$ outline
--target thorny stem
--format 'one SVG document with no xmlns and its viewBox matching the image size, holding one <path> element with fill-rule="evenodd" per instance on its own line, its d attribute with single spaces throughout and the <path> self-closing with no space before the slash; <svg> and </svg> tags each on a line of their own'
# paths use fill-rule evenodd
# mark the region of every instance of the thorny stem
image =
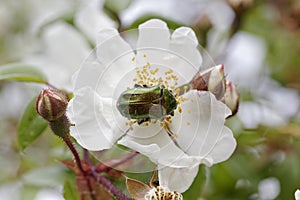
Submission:
<svg viewBox="0 0 300 200">
<path fill-rule="evenodd" d="M 64 141 L 71 151 L 73 155 L 78 168 L 79 168 L 80 171 L 83 175 L 87 183 L 88 188 L 90 192 L 90 197 L 91 195 L 92 200 L 96 200 L 96 198 L 93 192 L 93 191 L 89 178 L 88 180 L 87 174 L 84 170 L 82 166 L 80 158 L 78 153 L 69 137 L 66 137 L 62 139 L 64 140 Z"/>
<path fill-rule="evenodd" d="M 117 189 L 109 180 L 102 176 L 97 173 L 94 166 L 91 163 L 89 157 L 88 152 L 85 148 L 84 151 L 84 158 L 86 162 L 90 167 L 92 174 L 96 180 L 98 182 L 102 185 L 109 191 L 117 198 L 120 200 L 132 200 L 129 198 Z M 129 156 L 120 161 L 121 162 L 115 163 L 119 165 L 127 161 L 127 160 L 133 157 L 133 155 L 129 158 Z M 138 153 L 134 151 L 135 152 L 134 156 L 135 155 Z"/>
</svg>

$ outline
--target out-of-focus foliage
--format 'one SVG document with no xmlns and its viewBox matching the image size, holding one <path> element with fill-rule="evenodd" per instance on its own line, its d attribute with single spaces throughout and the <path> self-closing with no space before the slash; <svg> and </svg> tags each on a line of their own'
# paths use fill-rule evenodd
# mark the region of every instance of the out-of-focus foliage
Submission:
<svg viewBox="0 0 300 200">
<path fill-rule="evenodd" d="M 8 65 L 2 66 L 0 69 L 0 80 L 12 80 L 19 81 L 30 82 L 47 83 L 47 80 L 45 76 L 38 70 L 34 68 L 29 66 L 25 66 L 21 64 L 10 64 Z"/>
<path fill-rule="evenodd" d="M 300 51 L 300 43 L 299 39 L 300 35 L 300 5 L 298 1 L 266 1 L 268 2 L 261 1 L 254 6 L 247 14 L 244 19 L 242 29 L 253 33 L 263 38 L 267 44 L 268 49 L 267 54 L 266 61 L 272 69 L 271 74 L 272 72 L 273 77 L 285 85 L 299 88 L 300 64 L 300 59 L 299 55 Z"/>
<path fill-rule="evenodd" d="M 38 138 L 41 133 L 45 130 L 47 126 L 47 122 L 40 117 L 36 112 L 35 105 L 36 98 L 34 98 L 29 104 L 26 109 L 19 123 L 18 132 L 18 139 L 19 145 L 21 150 L 23 150 L 31 144 L 37 138 Z"/>
<path fill-rule="evenodd" d="M 34 113 L 32 105 L 25 111 L 27 104 L 34 95 L 23 95 L 28 90 L 36 91 L 36 84 L 25 85 L 21 95 L 16 95 L 5 89 L 10 87 L 12 83 L 3 81 L 4 79 L 24 81 L 45 82 L 46 78 L 38 72 L 29 68 L 22 68 L 6 69 L 5 65 L 0 70 L 0 178 L 0 198 L 9 199 L 43 199 L 42 195 L 45 189 L 51 189 L 53 199 L 63 199 L 63 195 L 68 199 L 79 199 L 74 192 L 76 188 L 74 175 L 66 167 L 61 164 L 59 160 L 72 159 L 71 155 L 61 141 L 51 133 Z M 284 199 L 294 199 L 294 193 L 300 185 L 300 116 L 298 109 L 298 113 L 287 119 L 288 123 L 275 126 L 268 126 L 261 123 L 257 128 L 245 129 L 242 121 L 237 115 L 228 120 L 228 125 L 232 128 L 237 140 L 238 146 L 232 157 L 227 161 L 208 168 L 200 166 L 198 175 L 190 189 L 183 194 L 186 200 L 207 199 Z M 216 24 L 212 23 L 207 15 L 213 15 L 218 12 L 222 13 L 222 10 L 213 10 L 198 19 L 196 23 L 180 22 L 171 17 L 154 13 L 146 13 L 127 26 L 122 26 L 122 15 L 135 1 L 127 1 L 119 5 L 117 0 L 112 2 L 108 0 L 104 7 L 108 13 L 114 13 L 114 19 L 121 23 L 120 31 L 135 28 L 142 22 L 154 16 L 165 20 L 172 29 L 182 25 L 191 26 L 196 32 L 201 44 L 211 50 L 219 51 L 230 56 L 230 52 L 226 51 L 231 40 L 236 34 L 243 32 L 260 38 L 266 45 L 266 56 L 263 61 L 262 68 L 259 72 L 298 94 L 300 93 L 300 3 L 296 0 L 286 1 L 282 0 L 254 1 L 248 8 L 236 7 L 231 11 L 236 15 L 231 27 L 219 28 Z M 57 4 L 49 2 L 50 11 L 45 8 L 39 13 L 33 9 L 43 3 L 27 0 L 18 5 L 19 1 L 4 1 L 0 3 L 0 24 L 4 23 L 0 28 L 0 63 L 4 65 L 8 63 L 21 61 L 29 52 L 37 50 L 36 46 L 40 46 L 40 29 L 37 34 L 32 34 L 38 26 L 33 26 L 33 21 L 42 16 L 47 20 L 43 23 L 43 28 L 47 27 L 47 22 L 63 21 L 74 27 L 74 14 L 79 1 L 64 1 Z M 242 102 L 255 101 L 256 96 L 252 94 L 252 90 L 242 89 L 240 95 Z M 146 184 L 152 174 L 125 174 L 129 177 L 140 180 Z M 117 186 L 127 194 L 124 177 L 113 181 Z M 4 111 L 7 106 L 15 107 L 17 115 Z M 225 60 L 224 55 L 220 54 L 213 58 L 220 62 Z M 43 15 L 32 16 L 35 12 L 40 14 L 53 13 L 52 17 L 48 18 Z M 14 102 L 17 97 L 21 106 L 13 105 L 8 101 Z M 259 80 L 248 81 L 248 85 L 259 84 Z M 37 121 L 38 128 L 33 128 L 32 121 Z M 178 18 L 183 13 L 173 12 Z M 295 102 L 286 102 L 282 108 Z M 27 137 L 30 131 L 34 131 L 32 137 Z M 243 71 L 243 62 L 238 70 Z M 19 125 L 19 135 L 16 133 Z M 229 2 L 219 0 L 225 4 Z M 245 53 L 245 60 L 249 56 Z M 190 6 L 191 12 L 194 6 Z M 22 119 L 21 116 L 25 112 Z"/>
</svg>

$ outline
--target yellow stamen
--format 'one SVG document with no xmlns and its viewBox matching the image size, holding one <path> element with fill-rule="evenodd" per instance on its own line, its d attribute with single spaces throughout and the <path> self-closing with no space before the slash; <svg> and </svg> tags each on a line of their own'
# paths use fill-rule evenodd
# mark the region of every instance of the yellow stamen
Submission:
<svg viewBox="0 0 300 200">
<path fill-rule="evenodd" d="M 185 85 L 184 88 L 185 93 L 188 89 L 188 86 Z"/>
<path fill-rule="evenodd" d="M 183 108 L 179 107 L 178 108 L 179 113 L 182 113 L 182 109 Z"/>
</svg>

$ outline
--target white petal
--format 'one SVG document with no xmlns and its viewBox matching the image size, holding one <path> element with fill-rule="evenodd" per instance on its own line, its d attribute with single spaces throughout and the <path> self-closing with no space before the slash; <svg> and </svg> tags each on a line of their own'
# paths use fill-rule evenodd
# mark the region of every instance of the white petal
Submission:
<svg viewBox="0 0 300 200">
<path fill-rule="evenodd" d="M 103 2 L 100 0 L 93 0 L 87 3 L 85 1 L 76 14 L 75 17 L 75 23 L 94 43 L 96 43 L 96 36 L 98 31 L 104 28 L 110 27 L 114 27 L 116 26 L 115 22 L 110 19 L 104 14 L 102 10 Z"/>
<path fill-rule="evenodd" d="M 54 61 L 61 64 L 62 67 L 68 67 L 70 70 L 70 75 L 74 72 L 88 55 L 90 51 L 89 46 L 87 42 L 74 28 L 69 25 L 65 23 L 56 23 L 55 25 L 51 26 L 45 30 L 44 41 L 45 39 L 46 45 L 47 55 Z"/>
<path fill-rule="evenodd" d="M 137 63 L 142 66 L 147 62 L 149 62 L 151 66 L 162 68 L 172 69 L 176 74 L 179 77 L 178 84 L 184 84 L 190 81 L 191 79 L 199 69 L 202 62 L 202 59 L 197 47 L 198 44 L 197 39 L 194 33 L 190 28 L 184 27 L 177 29 L 171 36 L 170 31 L 165 23 L 160 20 L 150 20 L 143 24 L 139 26 L 139 36 L 137 46 Z"/>
<path fill-rule="evenodd" d="M 249 88 L 249 82 L 252 82 L 256 85 L 255 83 L 259 83 L 261 86 L 261 81 L 260 79 L 262 72 L 267 49 L 265 42 L 263 39 L 255 35 L 243 32 L 238 32 L 230 41 L 227 51 L 231 53 L 226 56 L 225 65 L 226 66 L 225 70 L 228 75 L 227 79 L 239 85 L 239 87 Z M 258 87 L 255 85 L 255 89 Z"/>
<path fill-rule="evenodd" d="M 281 191 L 281 188 L 280 183 L 278 179 L 274 177 L 268 177 L 270 178 L 263 179 L 263 180 L 259 182 L 258 187 L 258 194 L 259 198 L 258 199 L 264 200 L 275 199 L 277 198 Z"/>
<path fill-rule="evenodd" d="M 85 59 L 90 51 L 87 41 L 72 27 L 65 23 L 59 22 L 46 28 L 43 37 L 45 44 L 42 54 L 34 55 L 30 56 L 23 61 L 27 63 L 38 67 L 47 75 L 49 82 L 59 88 L 63 88 L 71 91 L 71 76 Z"/>
<path fill-rule="evenodd" d="M 72 90 L 71 79 L 72 72 L 70 72 L 68 68 L 64 68 L 64 66 L 59 63 L 54 62 L 53 60 L 46 55 L 32 55 L 34 56 L 27 57 L 23 62 L 31 66 L 34 66 L 38 68 L 46 74 L 49 83 L 53 85 L 58 88 L 66 89 L 66 90 L 70 91 Z"/>
<path fill-rule="evenodd" d="M 139 35 L 137 43 L 137 49 L 149 48 L 167 49 L 169 44 L 170 34 L 169 30 L 166 23 L 161 20 L 156 19 L 152 19 L 140 25 L 139 26 Z"/>
<path fill-rule="evenodd" d="M 50 23 L 62 18 L 67 15 L 70 15 L 76 10 L 78 1 L 60 0 L 54 0 L 47 2 L 46 2 L 42 0 L 35 0 L 33 1 L 29 1 L 23 4 L 18 4 L 19 8 L 28 9 L 29 13 L 26 16 L 30 17 L 28 22 L 29 22 L 28 27 L 31 33 L 36 34 L 45 26 L 49 25 Z M 28 7 L 23 7 L 26 6 Z"/>
<path fill-rule="evenodd" d="M 87 86 L 95 90 L 100 96 L 110 98 L 117 100 L 121 93 L 125 91 L 128 87 L 133 88 L 134 84 L 132 80 L 136 75 L 135 70 L 128 67 L 120 68 L 116 65 L 113 65 L 109 68 L 105 68 L 105 65 L 97 60 L 90 56 L 92 58 L 86 60 L 78 71 L 74 74 L 72 78 L 72 82 L 74 86 L 74 90 L 76 90 Z M 132 65 L 134 64 L 130 63 Z"/>
<path fill-rule="evenodd" d="M 97 92 L 103 97 L 107 97 L 111 98 L 114 96 L 117 98 L 121 92 L 125 90 L 127 85 L 133 87 L 132 76 L 134 72 L 135 64 L 131 59 L 135 56 L 128 43 L 124 41 L 115 29 L 106 29 L 99 32 L 98 36 L 97 55 L 97 61 L 103 65 L 105 69 L 101 75 L 98 80 L 97 87 Z"/>
<path fill-rule="evenodd" d="M 198 72 L 202 62 L 202 58 L 200 53 L 198 50 L 198 42 L 195 34 L 192 29 L 185 27 L 177 28 L 173 33 L 171 37 L 167 53 L 160 55 L 164 56 L 163 65 L 167 66 L 175 71 L 180 78 L 178 81 L 178 85 L 184 84 L 190 81 L 194 75 Z"/>
<path fill-rule="evenodd" d="M 297 189 L 294 195 L 295 196 L 295 200 L 300 200 L 300 190 L 298 189 Z"/>
<path fill-rule="evenodd" d="M 189 168 L 174 168 L 168 167 L 160 168 L 158 172 L 158 174 L 160 185 L 168 188 L 172 191 L 176 191 L 182 193 L 186 191 L 191 185 L 193 183 L 194 179 L 197 175 L 199 166 L 197 164 L 196 166 Z"/>
<path fill-rule="evenodd" d="M 207 15 L 216 29 L 223 30 L 227 30 L 232 24 L 232 22 L 235 16 L 234 12 L 227 2 L 221 1 L 211 1 L 210 3 L 206 3 L 207 6 L 205 8 L 206 15 Z M 222 12 L 217 12 L 218 10 L 222 10 Z"/>
<path fill-rule="evenodd" d="M 0 195 L 2 199 L 11 200 L 16 200 L 21 199 L 23 195 L 21 195 L 23 188 L 23 184 L 21 181 L 15 182 L 10 181 L 2 183 L 1 182 L 0 189 Z"/>
<path fill-rule="evenodd" d="M 180 56 L 181 59 L 183 59 L 188 62 L 192 66 L 188 66 L 188 68 L 194 68 L 194 70 L 198 71 L 202 63 L 202 58 L 200 53 L 198 49 L 198 41 L 196 36 L 194 32 L 191 28 L 185 27 L 180 27 L 173 32 L 171 39 L 170 47 L 170 51 L 176 52 L 176 54 Z M 180 66 L 179 62 L 176 64 Z"/>
<path fill-rule="evenodd" d="M 213 165 L 214 164 L 225 161 L 226 160 L 231 156 L 234 151 L 236 147 L 236 141 L 231 130 L 227 127 L 224 126 L 224 130 L 223 128 L 221 135 L 223 135 L 220 137 L 215 145 L 211 151 L 211 152 L 208 153 L 207 157 L 210 157 L 212 161 Z"/>
<path fill-rule="evenodd" d="M 111 28 L 107 28 L 100 31 L 97 36 L 97 54 L 98 60 L 102 62 L 107 65 L 108 65 L 114 62 L 125 55 L 129 56 L 130 61 L 131 59 L 134 55 L 130 46 L 119 34 L 116 29 Z"/>
<path fill-rule="evenodd" d="M 152 19 L 144 23 L 139 26 L 139 32 L 138 39 L 136 47 L 137 53 L 137 61 L 140 65 L 147 62 L 151 62 L 149 63 L 154 64 L 160 65 L 164 63 L 163 61 L 169 54 L 168 50 L 170 37 L 170 32 L 168 28 L 166 23 L 160 20 L 156 19 Z"/>
<path fill-rule="evenodd" d="M 113 144 L 126 130 L 124 118 L 119 116 L 113 107 L 113 103 L 110 99 L 106 99 L 99 96 L 90 88 L 86 87 L 76 91 L 74 98 L 70 101 L 68 111 L 68 115 L 71 121 L 75 123 L 75 127 L 71 127 L 71 134 L 77 141 L 80 145 L 87 149 L 95 151 L 110 148 Z"/>
<path fill-rule="evenodd" d="M 152 124 L 148 127 L 135 126 L 132 131 L 129 131 L 126 136 L 123 137 L 118 143 L 128 147 L 141 153 L 145 155 L 150 158 L 153 162 L 161 164 L 165 166 L 182 167 L 194 166 L 197 161 L 194 157 L 188 157 L 182 150 L 177 147 L 164 129 L 157 124 Z"/>
<path fill-rule="evenodd" d="M 105 69 L 104 65 L 96 61 L 92 61 L 86 60 L 80 68 L 73 74 L 72 78 L 72 82 L 74 87 L 74 91 L 79 89 L 83 87 L 89 87 L 93 89 L 96 89 L 99 78 L 101 77 L 103 72 Z"/>
<path fill-rule="evenodd" d="M 182 114 L 176 113 L 174 117 L 172 118 L 173 122 L 170 126 L 171 130 L 179 135 L 177 141 L 180 147 L 189 155 L 198 156 L 200 160 L 201 158 L 205 164 L 210 165 L 216 163 L 215 159 L 220 160 L 219 156 L 218 158 L 211 157 L 219 154 L 213 149 L 217 148 L 219 151 L 219 146 L 223 147 L 222 141 L 223 141 L 224 134 L 227 134 L 224 124 L 226 118 L 231 112 L 227 106 L 221 102 L 216 100 L 215 96 L 209 92 L 199 92 L 194 90 L 187 93 L 184 97 L 189 100 L 183 102 L 181 106 L 182 108 Z M 234 146 L 230 146 L 228 147 L 225 145 L 229 152 L 232 152 L 232 148 L 235 148 L 235 143 L 228 143 Z M 222 151 L 227 151 L 226 149 L 222 149 Z"/>
</svg>

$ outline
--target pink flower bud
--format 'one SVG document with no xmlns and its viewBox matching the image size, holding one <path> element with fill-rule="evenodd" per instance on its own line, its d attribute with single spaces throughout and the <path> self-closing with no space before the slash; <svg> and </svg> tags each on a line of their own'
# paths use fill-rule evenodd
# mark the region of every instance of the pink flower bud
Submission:
<svg viewBox="0 0 300 200">
<path fill-rule="evenodd" d="M 224 103 L 231 109 L 232 113 L 232 115 L 236 114 L 237 110 L 238 112 L 239 102 L 239 97 L 238 92 L 235 86 L 229 81 L 226 84 L 226 91 L 224 97 Z"/>
<path fill-rule="evenodd" d="M 61 117 L 65 114 L 68 103 L 68 98 L 65 94 L 58 90 L 50 89 L 44 89 L 39 95 L 36 102 L 36 110 L 38 114 L 48 121 L 52 121 L 56 120 Z"/>
<path fill-rule="evenodd" d="M 223 98 L 225 93 L 225 87 L 226 89 L 225 83 L 224 66 L 222 65 L 219 65 L 212 67 L 202 72 L 197 73 L 191 82 L 192 88 L 197 90 L 208 91 L 212 92 L 216 97 L 219 100 Z"/>
</svg>

